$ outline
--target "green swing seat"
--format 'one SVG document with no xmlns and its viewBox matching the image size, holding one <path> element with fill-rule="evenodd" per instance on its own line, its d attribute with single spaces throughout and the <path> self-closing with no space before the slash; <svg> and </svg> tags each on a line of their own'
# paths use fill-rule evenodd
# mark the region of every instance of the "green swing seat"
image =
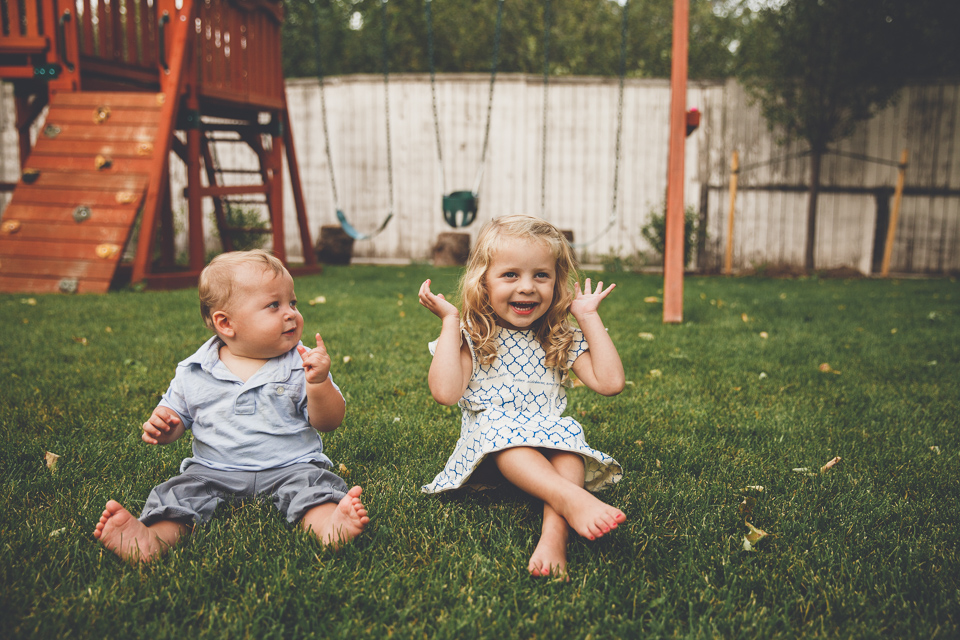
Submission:
<svg viewBox="0 0 960 640">
<path fill-rule="evenodd" d="M 442 203 L 444 219 L 451 227 L 458 228 L 469 226 L 475 220 L 478 208 L 478 198 L 472 191 L 455 191 L 442 197 Z"/>
</svg>

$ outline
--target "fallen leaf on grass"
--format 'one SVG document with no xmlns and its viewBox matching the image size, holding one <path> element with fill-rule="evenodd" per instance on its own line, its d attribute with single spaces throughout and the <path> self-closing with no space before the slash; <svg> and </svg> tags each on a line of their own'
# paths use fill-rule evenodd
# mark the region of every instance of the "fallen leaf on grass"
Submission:
<svg viewBox="0 0 960 640">
<path fill-rule="evenodd" d="M 931 446 L 930 449 L 933 452 L 938 455 L 940 455 L 941 451 L 939 447 L 940 446 Z"/>
<path fill-rule="evenodd" d="M 743 546 L 745 551 L 753 551 L 755 546 L 764 538 L 768 535 L 766 532 L 754 526 L 748 522 L 744 522 L 749 531 L 744 537 Z"/>
<path fill-rule="evenodd" d="M 82 346 L 87 346 L 88 342 L 87 338 L 74 336 L 72 339 L 79 344 L 84 345 Z"/>
<path fill-rule="evenodd" d="M 316 297 L 312 299 L 308 302 L 310 306 L 313 306 L 317 304 L 326 304 L 326 297 L 321 295 Z"/>
<path fill-rule="evenodd" d="M 60 457 L 60 455 L 47 451 L 45 454 L 45 462 L 47 467 L 53 472 L 54 472 L 58 461 Z"/>
<path fill-rule="evenodd" d="M 828 471 L 842 461 L 841 457 L 837 456 L 832 459 L 820 468 L 821 473 Z"/>
<path fill-rule="evenodd" d="M 820 473 L 824 473 L 834 467 L 842 461 L 841 457 L 837 456 L 832 459 L 822 466 L 819 471 Z M 815 476 L 819 473 L 814 472 L 808 467 L 801 467 L 799 468 L 793 468 L 792 471 L 798 473 L 810 476 Z"/>
<path fill-rule="evenodd" d="M 348 363 L 352 360 L 351 356 L 347 355 L 349 356 L 343 356 L 343 361 L 344 363 Z"/>
<path fill-rule="evenodd" d="M 350 472 L 346 466 L 342 463 L 340 463 L 339 466 L 339 470 L 340 474 L 342 477 L 349 476 Z"/>
<path fill-rule="evenodd" d="M 644 298 L 644 302 L 647 303 L 656 303 L 661 302 L 659 298 L 655 296 L 649 296 Z"/>
<path fill-rule="evenodd" d="M 741 316 L 742 321 L 745 323 L 749 322 L 749 318 L 747 314 L 745 313 L 744 312 Z"/>
<path fill-rule="evenodd" d="M 31 306 L 36 306 L 37 302 L 35 298 L 25 298 L 27 299 L 22 299 L 20 300 L 21 304 L 23 304 Z"/>
<path fill-rule="evenodd" d="M 767 339 L 769 336 L 768 332 L 764 331 L 761 331 L 759 334 L 760 338 L 765 339 Z"/>
<path fill-rule="evenodd" d="M 642 332 L 638 334 L 638 338 L 645 340 L 651 341 L 655 338 L 654 334 L 646 332 Z"/>
<path fill-rule="evenodd" d="M 51 531 L 51 533 L 47 536 L 50 537 L 56 537 L 66 532 L 67 531 L 66 527 Z"/>
<path fill-rule="evenodd" d="M 650 370 L 649 375 L 654 378 L 662 377 L 662 371 L 658 369 L 652 369 L 654 370 Z"/>
<path fill-rule="evenodd" d="M 819 371 L 826 373 L 832 373 L 840 376 L 841 372 L 832 368 L 828 363 L 823 363 L 818 366 Z"/>
</svg>

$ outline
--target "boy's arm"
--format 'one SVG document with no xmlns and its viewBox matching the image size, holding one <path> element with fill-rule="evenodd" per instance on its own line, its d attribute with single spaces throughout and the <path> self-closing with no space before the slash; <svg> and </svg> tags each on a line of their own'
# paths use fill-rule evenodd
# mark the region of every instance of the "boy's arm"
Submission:
<svg viewBox="0 0 960 640">
<path fill-rule="evenodd" d="M 603 291 L 601 281 L 592 293 L 589 277 L 585 283 L 585 291 L 581 290 L 578 282 L 576 286 L 576 295 L 570 310 L 579 324 L 589 348 L 573 363 L 572 368 L 577 377 L 589 388 L 603 395 L 610 396 L 620 393 L 625 386 L 625 376 L 623 366 L 618 353 L 604 326 L 598 312 L 599 303 L 614 289 L 615 284 Z"/>
<path fill-rule="evenodd" d="M 433 397 L 438 403 L 449 406 L 456 404 L 464 393 L 472 375 L 473 365 L 469 345 L 462 342 L 459 312 L 454 305 L 444 299 L 443 294 L 435 295 L 430 291 L 430 280 L 426 280 L 419 290 L 419 302 L 442 320 L 442 327 L 428 375 L 428 384 Z"/>
<path fill-rule="evenodd" d="M 320 334 L 316 334 L 317 348 L 309 349 L 302 345 L 298 347 L 304 366 L 306 381 L 307 409 L 311 426 L 320 432 L 330 432 L 339 427 L 345 415 L 345 400 L 332 381 L 329 376 L 331 362 Z"/>
<path fill-rule="evenodd" d="M 142 425 L 142 440 L 148 444 L 157 445 L 169 444 L 179 439 L 184 434 L 185 430 L 182 419 L 176 412 L 166 406 L 158 406 L 153 411 L 148 421 Z"/>
</svg>

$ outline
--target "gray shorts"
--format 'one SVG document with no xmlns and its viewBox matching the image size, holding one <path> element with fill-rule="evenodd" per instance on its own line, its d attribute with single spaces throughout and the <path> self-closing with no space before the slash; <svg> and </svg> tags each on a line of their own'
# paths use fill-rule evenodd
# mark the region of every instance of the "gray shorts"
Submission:
<svg viewBox="0 0 960 640">
<path fill-rule="evenodd" d="M 189 520 L 203 524 L 209 522 L 217 506 L 225 500 L 267 496 L 290 523 L 298 522 L 309 509 L 330 501 L 338 502 L 347 494 L 348 488 L 344 480 L 318 463 L 302 463 L 286 467 L 253 472 L 213 470 L 200 464 L 193 464 L 182 473 L 155 487 L 148 496 L 139 520 L 148 526 L 160 520 Z"/>
</svg>

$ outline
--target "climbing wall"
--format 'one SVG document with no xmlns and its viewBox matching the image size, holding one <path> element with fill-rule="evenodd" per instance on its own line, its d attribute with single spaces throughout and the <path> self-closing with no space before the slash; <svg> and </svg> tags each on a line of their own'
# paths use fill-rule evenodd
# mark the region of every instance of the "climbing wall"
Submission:
<svg viewBox="0 0 960 640">
<path fill-rule="evenodd" d="M 13 195 L 0 221 L 0 291 L 19 292 L 106 293 L 115 276 L 144 199 L 151 174 L 166 165 L 153 158 L 163 96 L 157 93 L 77 92 L 52 95 L 49 110 Z"/>
</svg>

